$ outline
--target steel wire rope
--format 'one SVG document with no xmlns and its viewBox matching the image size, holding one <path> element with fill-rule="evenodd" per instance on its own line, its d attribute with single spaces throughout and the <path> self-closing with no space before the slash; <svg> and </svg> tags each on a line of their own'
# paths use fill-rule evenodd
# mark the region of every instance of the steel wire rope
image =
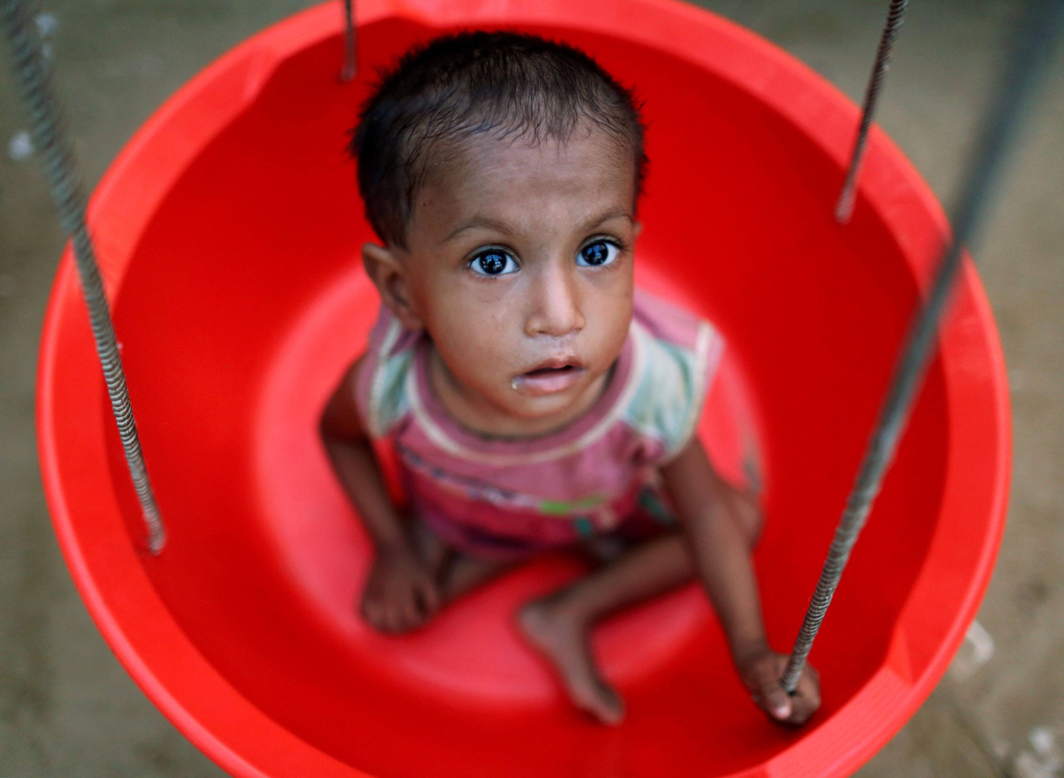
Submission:
<svg viewBox="0 0 1064 778">
<path fill-rule="evenodd" d="M 355 78 L 357 68 L 356 64 L 357 58 L 357 32 L 354 20 L 354 0 L 343 0 L 344 36 L 344 44 L 345 48 L 344 61 L 340 77 L 342 82 L 349 82 Z"/>
<path fill-rule="evenodd" d="M 51 87 L 49 71 L 41 42 L 31 21 L 28 4 L 22 0 L 1 0 L 0 15 L 11 54 L 12 67 L 21 96 L 29 115 L 34 149 L 39 150 L 42 165 L 62 228 L 71 239 L 83 294 L 89 314 L 91 329 L 127 465 L 142 512 L 148 538 L 147 547 L 152 554 L 161 553 L 166 541 L 165 528 L 145 465 L 108 302 L 102 283 L 93 243 L 86 224 L 86 201 L 77 172 L 71 145 L 67 139 L 60 111 Z M 345 52 L 341 80 L 350 82 L 356 74 L 356 37 L 353 0 L 343 0 Z"/>
<path fill-rule="evenodd" d="M 147 531 L 147 547 L 152 554 L 160 553 L 166 542 L 165 529 L 145 466 L 109 307 L 85 218 L 86 200 L 75 169 L 74 158 L 51 87 L 48 67 L 40 38 L 31 20 L 27 4 L 21 0 L 0 0 L 0 17 L 9 45 L 16 82 L 29 115 L 33 145 L 37 149 L 62 228 L 71 239 L 94 340 L 121 443 Z"/>
<path fill-rule="evenodd" d="M 1044 76 L 1064 19 L 1064 0 L 1033 0 L 1027 4 L 1016 27 L 1009 58 L 984 118 L 960 187 L 953 218 L 954 234 L 941 255 L 927 300 L 913 318 L 882 409 L 833 540 L 780 685 L 793 695 L 803 668 L 854 545 L 879 490 L 883 476 L 892 459 L 918 385 L 923 376 L 946 304 L 962 263 L 963 247 L 970 243 L 986 211 L 1007 153 L 1015 139 L 1020 117 L 1031 102 L 1040 78 Z"/>
<path fill-rule="evenodd" d="M 836 204 L 835 217 L 839 223 L 847 223 L 851 217 L 856 197 L 857 182 L 865 151 L 868 136 L 886 73 L 889 68 L 892 49 L 903 21 L 908 0 L 891 0 L 876 56 L 865 94 L 859 126 L 852 149 L 847 173 Z"/>
</svg>

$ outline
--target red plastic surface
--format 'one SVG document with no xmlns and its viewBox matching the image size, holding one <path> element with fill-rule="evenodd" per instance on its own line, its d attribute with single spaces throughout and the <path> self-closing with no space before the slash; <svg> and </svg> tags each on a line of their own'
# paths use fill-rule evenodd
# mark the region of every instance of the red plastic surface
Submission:
<svg viewBox="0 0 1064 778">
<path fill-rule="evenodd" d="M 711 611 L 694 586 L 608 622 L 595 639 L 606 669 L 629 700 L 630 718 L 616 730 L 593 725 L 569 709 L 549 674 L 516 640 L 510 617 L 517 602 L 573 574 L 572 564 L 556 558 L 533 564 L 459 603 L 421 634 L 395 639 L 374 634 L 354 615 L 353 604 L 368 562 L 366 544 L 315 437 L 315 419 L 336 378 L 361 347 L 376 304 L 357 255 L 369 235 L 342 145 L 366 84 L 339 85 L 340 11 L 335 4 L 304 12 L 238 47 L 183 88 L 135 135 L 95 193 L 91 213 L 148 462 L 169 531 L 169 545 L 158 559 L 143 555 L 138 513 L 109 413 L 70 256 L 62 258 L 43 334 L 39 389 L 40 454 L 47 496 L 71 571 L 98 625 L 135 680 L 191 740 L 231 773 L 294 776 L 671 776 L 828 776 L 853 771 L 892 735 L 928 695 L 960 641 L 988 580 L 1003 525 L 1009 466 L 1008 410 L 1001 350 L 978 279 L 968 264 L 913 418 L 811 658 L 823 671 L 824 708 L 806 729 L 789 733 L 765 722 L 734 678 Z M 927 187 L 883 134 L 873 131 L 854 220 L 847 228 L 833 224 L 832 207 L 857 118 L 854 106 L 804 66 L 744 30 L 692 7 L 653 0 L 507 3 L 367 0 L 361 3 L 360 72 L 368 75 L 413 41 L 462 26 L 520 28 L 564 39 L 587 49 L 646 100 L 651 164 L 643 210 L 639 282 L 712 317 L 728 336 L 765 459 L 768 525 L 756 556 L 771 639 L 784 651 L 793 640 L 885 387 L 904 328 L 948 227 Z"/>
</svg>

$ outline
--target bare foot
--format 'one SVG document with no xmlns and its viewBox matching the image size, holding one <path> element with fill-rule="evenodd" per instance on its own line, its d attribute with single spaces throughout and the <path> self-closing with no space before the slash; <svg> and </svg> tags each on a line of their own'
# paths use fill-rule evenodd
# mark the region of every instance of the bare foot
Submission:
<svg viewBox="0 0 1064 778">
<path fill-rule="evenodd" d="M 559 674 L 571 700 L 577 707 L 589 713 L 603 723 L 613 725 L 619 724 L 625 715 L 623 701 L 616 691 L 601 677 L 591 655 L 586 626 L 568 615 L 562 606 L 549 597 L 527 603 L 518 613 L 519 627 L 531 645 L 547 659 Z"/>
</svg>

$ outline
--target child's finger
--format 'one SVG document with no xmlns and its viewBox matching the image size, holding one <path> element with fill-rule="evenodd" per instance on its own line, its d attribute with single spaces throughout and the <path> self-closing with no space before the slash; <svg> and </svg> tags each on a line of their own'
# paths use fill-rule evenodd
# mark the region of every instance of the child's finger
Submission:
<svg viewBox="0 0 1064 778">
<path fill-rule="evenodd" d="M 368 619 L 372 626 L 380 632 L 384 633 L 388 633 L 392 632 L 391 619 L 389 610 L 378 602 L 367 611 Z"/>
<path fill-rule="evenodd" d="M 793 709 L 788 721 L 796 725 L 804 724 L 820 706 L 819 686 L 816 671 L 808 666 L 800 678 L 796 694 L 793 698 Z"/>
<path fill-rule="evenodd" d="M 441 607 L 440 595 L 437 587 L 433 581 L 426 577 L 419 588 L 418 593 L 423 612 L 426 617 L 435 613 Z"/>
<path fill-rule="evenodd" d="M 405 631 L 404 625 L 405 617 L 402 608 L 394 603 L 387 609 L 386 621 L 387 619 L 387 631 L 393 634 L 397 634 Z"/>
<path fill-rule="evenodd" d="M 805 694 L 800 692 L 792 698 L 792 712 L 786 722 L 795 725 L 802 725 L 812 716 L 819 706 L 819 701 L 812 699 Z"/>
<path fill-rule="evenodd" d="M 810 713 L 820 707 L 821 702 L 818 672 L 814 669 L 810 665 L 802 675 L 799 682 L 799 690 L 803 699 L 807 701 L 811 709 Z"/>
<path fill-rule="evenodd" d="M 388 596 L 382 596 L 375 599 L 374 607 L 376 612 L 376 623 L 379 630 L 385 633 L 393 634 L 401 630 L 401 604 L 398 600 L 394 591 L 390 591 Z"/>
<path fill-rule="evenodd" d="M 361 603 L 361 614 L 364 620 L 377 629 L 381 628 L 379 608 L 375 602 L 370 597 L 364 597 Z"/>
<path fill-rule="evenodd" d="M 419 596 L 416 589 L 412 589 L 404 602 L 401 610 L 402 620 L 400 627 L 403 631 L 407 631 L 421 625 L 424 619 L 419 603 Z"/>
<path fill-rule="evenodd" d="M 417 580 L 414 593 L 415 607 L 417 614 L 417 622 L 414 626 L 419 627 L 432 618 L 442 605 L 442 599 L 437 586 L 432 576 L 427 572 Z"/>
<path fill-rule="evenodd" d="M 809 668 L 809 673 L 804 674 L 800 682 L 799 686 L 803 688 L 805 696 L 811 700 L 815 706 L 819 706 L 820 702 L 820 692 L 818 675 L 814 669 Z"/>
<path fill-rule="evenodd" d="M 785 721 L 792 715 L 793 709 L 792 699 L 780 685 L 778 679 L 772 674 L 763 674 L 760 680 L 760 692 L 759 696 L 761 706 L 774 718 L 781 721 Z"/>
</svg>

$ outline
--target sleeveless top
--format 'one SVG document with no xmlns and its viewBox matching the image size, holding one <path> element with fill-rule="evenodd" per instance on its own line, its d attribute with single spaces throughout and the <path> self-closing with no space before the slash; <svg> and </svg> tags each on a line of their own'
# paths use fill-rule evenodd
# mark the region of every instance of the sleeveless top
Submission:
<svg viewBox="0 0 1064 778">
<path fill-rule="evenodd" d="M 432 344 L 425 333 L 406 331 L 383 304 L 356 378 L 356 403 L 364 427 L 374 438 L 390 438 L 397 454 L 404 491 L 416 513 L 448 543 L 479 556 L 512 557 L 569 544 L 602 533 L 611 533 L 636 514 L 670 521 L 666 502 L 657 489 L 658 469 L 683 449 L 697 428 L 703 402 L 720 362 L 724 342 L 710 323 L 638 290 L 629 332 L 607 387 L 591 409 L 556 432 L 528 438 L 491 438 L 476 433 L 454 421 L 435 394 L 428 378 Z"/>
</svg>

